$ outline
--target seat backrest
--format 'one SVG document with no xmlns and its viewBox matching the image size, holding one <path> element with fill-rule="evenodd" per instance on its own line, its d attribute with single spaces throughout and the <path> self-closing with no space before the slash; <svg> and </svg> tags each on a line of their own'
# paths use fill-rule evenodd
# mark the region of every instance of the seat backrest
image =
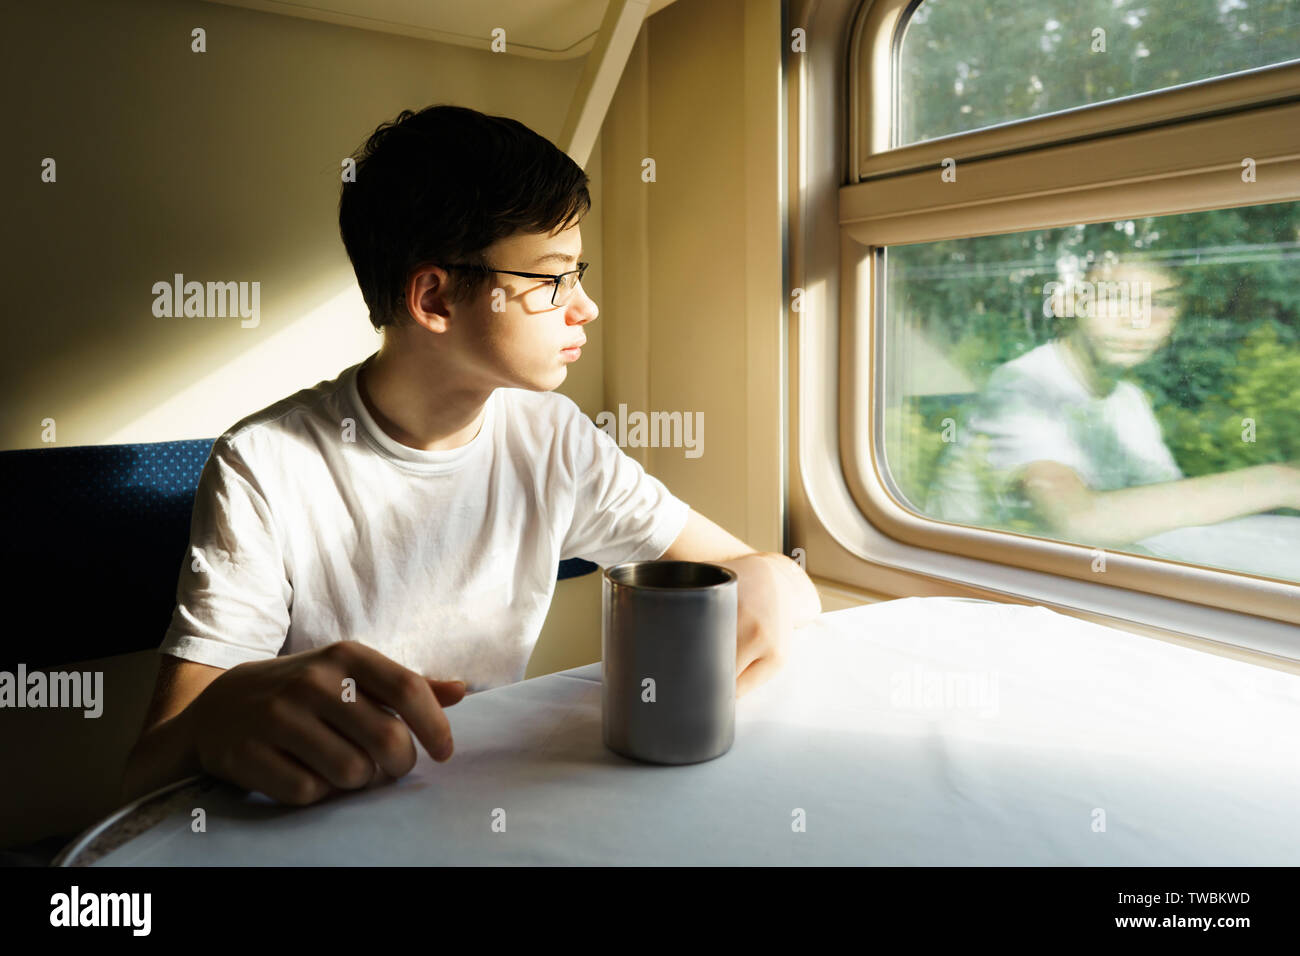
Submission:
<svg viewBox="0 0 1300 956">
<path fill-rule="evenodd" d="M 20 661 L 32 669 L 141 650 L 159 646 L 175 608 L 177 580 L 188 548 L 192 508 L 199 479 L 215 438 L 148 443 L 55 447 L 0 452 L 0 500 L 8 518 L 0 556 L 11 631 L 0 652 L 0 669 L 11 670 Z M 588 574 L 598 566 L 579 558 L 559 562 L 558 579 Z"/>
</svg>

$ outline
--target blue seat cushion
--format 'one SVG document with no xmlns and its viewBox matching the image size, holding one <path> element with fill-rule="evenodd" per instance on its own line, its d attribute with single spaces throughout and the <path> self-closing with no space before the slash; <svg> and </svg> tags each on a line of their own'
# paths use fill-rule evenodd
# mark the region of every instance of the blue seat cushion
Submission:
<svg viewBox="0 0 1300 956">
<path fill-rule="evenodd" d="M 152 443 L 39 448 L 0 452 L 0 500 L 8 514 L 0 559 L 11 622 L 9 638 L 0 651 L 0 669 L 12 670 L 18 661 L 35 668 L 153 648 L 160 644 L 174 612 L 178 576 L 188 547 L 192 507 L 199 478 L 215 439 L 197 439 Z M 580 558 L 559 562 L 558 580 L 590 573 L 598 566 Z"/>
</svg>

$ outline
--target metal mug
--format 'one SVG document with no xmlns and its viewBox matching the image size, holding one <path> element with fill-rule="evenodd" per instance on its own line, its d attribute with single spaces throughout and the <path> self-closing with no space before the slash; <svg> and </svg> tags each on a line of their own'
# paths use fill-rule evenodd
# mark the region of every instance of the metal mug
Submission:
<svg viewBox="0 0 1300 956">
<path fill-rule="evenodd" d="M 604 745 L 618 754 L 642 761 L 663 764 L 687 764 L 710 760 L 728 752 L 734 740 L 736 675 L 737 577 L 730 569 L 709 563 L 658 560 L 622 563 L 605 569 L 602 576 L 602 721 Z"/>
</svg>

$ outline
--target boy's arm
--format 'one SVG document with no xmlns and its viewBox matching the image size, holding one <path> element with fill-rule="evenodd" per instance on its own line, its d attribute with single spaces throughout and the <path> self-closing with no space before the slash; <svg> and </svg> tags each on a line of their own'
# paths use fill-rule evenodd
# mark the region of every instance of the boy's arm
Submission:
<svg viewBox="0 0 1300 956">
<path fill-rule="evenodd" d="M 128 760 L 121 792 L 127 802 L 187 775 L 205 772 L 295 806 L 312 803 L 335 791 L 366 787 L 381 775 L 394 780 L 412 770 L 417 758 L 412 733 L 436 761 L 443 762 L 452 755 L 451 729 L 443 710 L 465 696 L 464 682 L 427 679 L 357 641 L 341 641 L 294 654 L 243 663 L 227 669 L 181 661 L 165 663 L 144 732 Z M 352 679 L 357 693 L 351 698 L 340 691 Z"/>
<path fill-rule="evenodd" d="M 1073 470 L 1055 461 L 1035 461 L 1026 466 L 1020 479 L 1029 499 L 1050 530 L 1072 541 L 1117 548 L 1175 528 L 1212 524 L 1281 507 L 1300 506 L 1300 470 L 1293 463 L 1256 465 L 1229 472 L 1102 492 L 1093 492 Z"/>
<path fill-rule="evenodd" d="M 121 800 L 126 803 L 178 779 L 201 771 L 188 726 L 188 706 L 222 672 L 221 668 L 181 659 L 169 654 L 163 654 L 152 699 L 139 736 L 127 759 L 122 781 Z"/>
<path fill-rule="evenodd" d="M 737 693 L 738 698 L 771 678 L 782 665 L 790 631 L 815 619 L 821 612 L 820 598 L 812 582 L 797 564 L 782 554 L 758 552 L 707 518 L 691 510 L 681 533 L 661 556 L 662 560 L 698 561 L 718 564 L 735 572 L 738 578 Z"/>
</svg>

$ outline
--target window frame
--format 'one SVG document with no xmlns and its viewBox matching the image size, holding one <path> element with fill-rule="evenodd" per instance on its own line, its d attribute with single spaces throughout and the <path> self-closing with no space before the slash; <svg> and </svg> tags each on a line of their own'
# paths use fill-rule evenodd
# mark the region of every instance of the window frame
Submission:
<svg viewBox="0 0 1300 956">
<path fill-rule="evenodd" d="M 840 189 L 840 226 L 870 261 L 865 284 L 860 267 L 845 276 L 847 302 L 865 307 L 866 335 L 859 335 L 856 321 L 845 322 L 844 352 L 848 358 L 841 451 L 852 496 L 869 519 L 897 540 L 1090 580 L 1097 548 L 923 518 L 901 504 L 883 468 L 884 308 L 884 282 L 877 282 L 884 248 L 909 242 L 932 241 L 1293 200 L 1300 196 L 1300 141 L 1300 64 L 1290 64 L 963 133 L 905 148 L 874 151 L 858 166 L 860 182 Z M 1296 587 L 1265 578 L 1106 549 L 1106 571 L 1110 584 L 1177 598 L 1192 592 L 1216 606 L 1300 624 Z M 897 127 L 897 59 L 906 19 L 920 4 L 910 0 L 904 4 L 884 3 L 881 8 L 902 6 L 902 16 L 889 29 L 891 89 L 870 89 L 877 111 L 888 100 L 890 129 Z M 1062 122 L 1090 112 L 1089 135 L 1062 138 Z M 1172 96 L 1179 105 L 1179 119 L 1151 125 L 1162 102 Z M 1258 165 L 1255 183 L 1241 181 L 1242 142 Z M 942 159 L 957 157 L 956 182 L 939 184 Z M 910 150 L 913 156 L 891 174 L 881 172 L 899 162 L 889 154 Z M 1279 85 L 1290 82 L 1290 100 L 1277 103 Z"/>
<path fill-rule="evenodd" d="M 894 146 L 898 125 L 899 83 L 898 59 L 908 19 L 925 0 L 866 0 L 850 49 L 850 170 L 856 171 L 853 183 L 900 172 L 936 167 L 954 143 L 960 145 L 970 162 L 1047 144 L 1080 140 L 1294 101 L 1297 97 L 1300 56 L 1286 62 L 1026 118 L 1013 120 L 902 146 Z M 887 61 L 863 63 L 864 50 L 879 56 L 887 49 Z M 870 106 L 864 118 L 861 103 Z"/>
<path fill-rule="evenodd" d="M 882 308 L 878 250 L 891 245 L 1300 199 L 1300 141 L 1282 131 L 1300 128 L 1300 62 L 1269 67 L 892 149 L 885 147 L 893 127 L 894 63 L 903 21 L 916 0 L 869 0 L 856 6 L 846 1 L 802 8 L 823 22 L 840 15 L 849 35 L 836 63 L 828 51 L 802 59 L 787 53 L 789 228 L 788 287 L 803 287 L 803 308 L 789 316 L 789 547 L 804 547 L 810 574 L 877 595 L 959 594 L 1030 603 L 1235 656 L 1284 662 L 1300 661 L 1300 584 L 1108 550 L 1105 575 L 1092 571 L 1093 548 L 922 518 L 899 503 L 882 471 Z M 1258 174 L 1255 184 L 1240 183 L 1241 147 L 1229 148 L 1247 128 Z M 938 191 L 939 161 L 950 154 L 959 161 L 957 181 Z M 827 244 L 818 209 L 838 216 L 839 249 Z M 1061 130 L 1079 122 L 1077 133 L 1060 143 Z M 826 143 L 837 144 L 838 155 L 825 155 Z M 818 97 L 838 104 L 827 111 Z"/>
</svg>

